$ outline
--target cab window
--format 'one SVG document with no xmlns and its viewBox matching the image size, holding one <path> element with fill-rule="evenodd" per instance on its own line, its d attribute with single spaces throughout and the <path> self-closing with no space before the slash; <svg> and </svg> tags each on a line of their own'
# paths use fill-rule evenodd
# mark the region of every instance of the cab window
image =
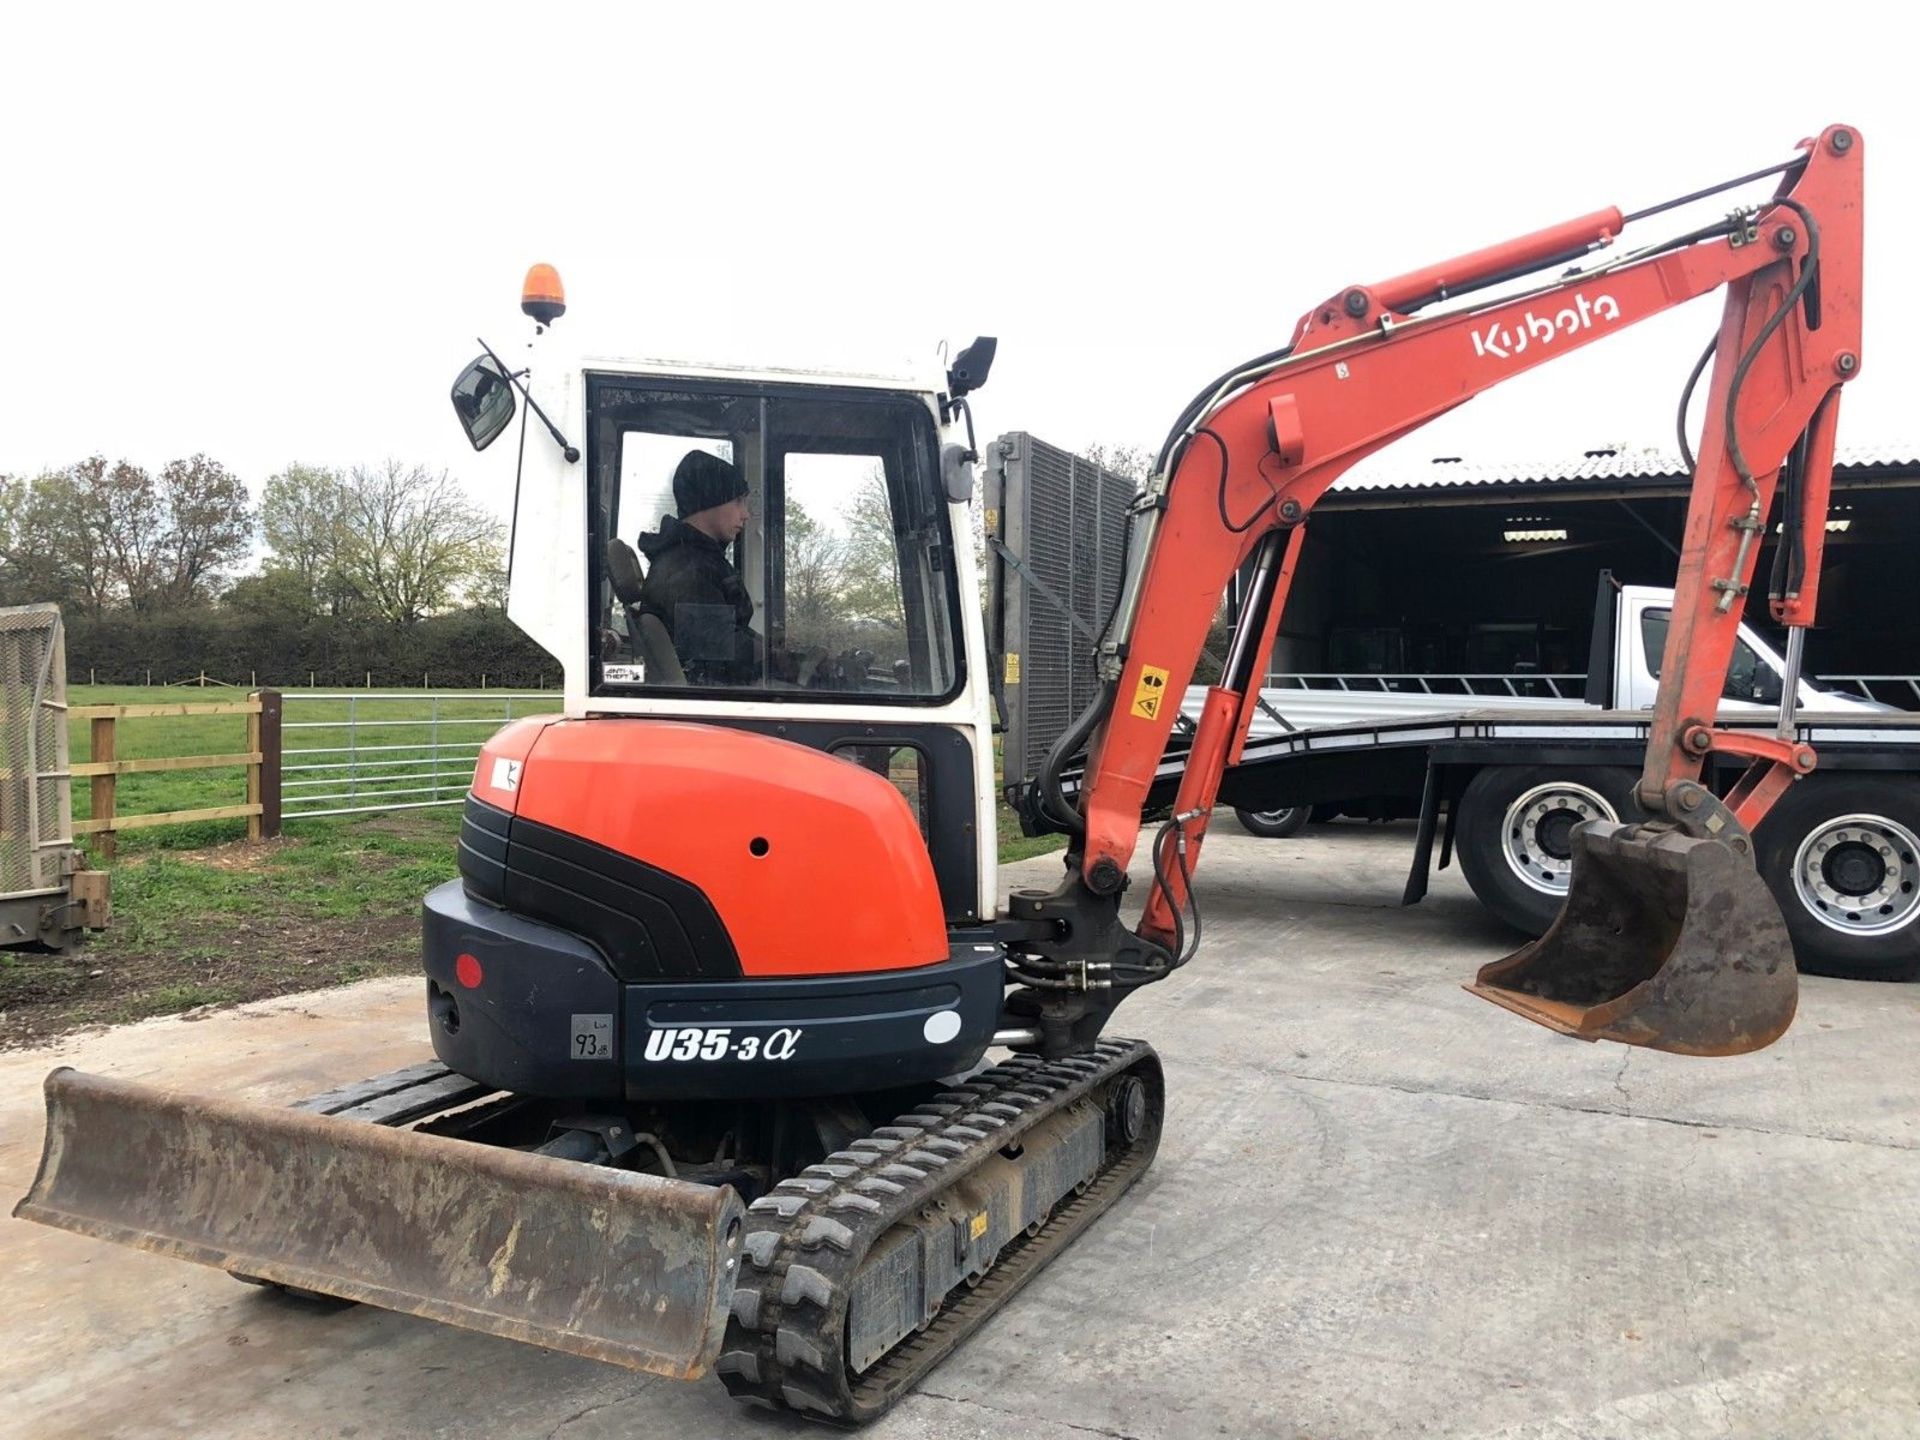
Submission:
<svg viewBox="0 0 1920 1440">
<path fill-rule="evenodd" d="M 1777 672 L 1743 639 L 1737 637 L 1721 699 L 1774 704 L 1780 699 L 1783 683 Z M 1654 678 L 1659 680 L 1671 610 L 1664 608 L 1650 608 L 1642 612 L 1642 635 L 1649 668 Z"/>
<path fill-rule="evenodd" d="M 931 417 L 922 401 L 897 394 L 728 388 L 708 392 L 606 381 L 590 387 L 594 548 L 600 562 L 593 595 L 598 688 L 603 693 L 661 690 L 755 691 L 782 698 L 824 693 L 926 701 L 953 694 L 959 682 L 955 635 L 958 599 Z"/>
</svg>

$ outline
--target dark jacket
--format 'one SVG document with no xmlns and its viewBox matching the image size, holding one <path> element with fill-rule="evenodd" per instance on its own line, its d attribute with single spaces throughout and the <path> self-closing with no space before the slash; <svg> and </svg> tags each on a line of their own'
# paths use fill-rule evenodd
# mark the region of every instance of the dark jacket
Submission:
<svg viewBox="0 0 1920 1440">
<path fill-rule="evenodd" d="M 640 593 L 639 609 L 658 617 L 666 629 L 691 683 L 743 684 L 758 679 L 758 640 L 749 627 L 756 607 L 721 543 L 672 516 L 663 516 L 659 531 L 639 535 L 638 546 L 649 566 Z"/>
</svg>

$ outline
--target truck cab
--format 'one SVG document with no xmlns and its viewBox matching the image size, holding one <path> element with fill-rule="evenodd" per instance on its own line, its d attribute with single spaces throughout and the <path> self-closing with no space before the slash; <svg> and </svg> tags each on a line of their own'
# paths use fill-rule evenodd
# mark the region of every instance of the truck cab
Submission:
<svg viewBox="0 0 1920 1440">
<path fill-rule="evenodd" d="M 1602 572 L 1595 609 L 1596 641 L 1589 666 L 1587 702 L 1616 710 L 1651 710 L 1654 704 L 1672 604 L 1672 590 L 1662 587 L 1615 584 L 1609 572 Z M 1725 717 L 1778 713 L 1787 668 L 1782 657 L 1747 624 L 1741 625 L 1721 699 L 1720 714 Z M 1802 712 L 1859 714 L 1891 712 L 1895 707 L 1832 690 L 1801 678 L 1795 707 Z"/>
</svg>

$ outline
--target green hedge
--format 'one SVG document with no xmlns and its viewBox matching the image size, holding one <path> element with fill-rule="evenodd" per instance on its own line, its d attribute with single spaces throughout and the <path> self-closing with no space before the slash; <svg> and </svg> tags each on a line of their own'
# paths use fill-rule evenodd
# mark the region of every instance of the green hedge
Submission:
<svg viewBox="0 0 1920 1440">
<path fill-rule="evenodd" d="M 68 618 L 66 643 L 69 680 L 107 684 L 178 683 L 204 675 L 234 685 L 299 686 L 365 685 L 392 686 L 558 688 L 561 667 L 497 611 L 470 611 L 429 618 L 407 628 L 377 622 L 265 617 L 210 609 L 144 617 L 129 614 Z"/>
</svg>

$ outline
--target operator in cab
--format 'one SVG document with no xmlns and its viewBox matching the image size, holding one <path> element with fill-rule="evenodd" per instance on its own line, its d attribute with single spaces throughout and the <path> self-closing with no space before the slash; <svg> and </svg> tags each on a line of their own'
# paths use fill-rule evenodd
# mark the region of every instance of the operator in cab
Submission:
<svg viewBox="0 0 1920 1440">
<path fill-rule="evenodd" d="M 744 532 L 749 519 L 748 484 L 733 464 L 703 450 L 692 450 L 681 459 L 671 480 L 677 516 L 663 516 L 659 530 L 638 536 L 638 546 L 649 561 L 638 608 L 657 617 L 666 630 L 690 682 L 697 684 L 748 685 L 760 679 L 761 639 L 751 628 L 755 605 L 726 551 Z"/>
</svg>

